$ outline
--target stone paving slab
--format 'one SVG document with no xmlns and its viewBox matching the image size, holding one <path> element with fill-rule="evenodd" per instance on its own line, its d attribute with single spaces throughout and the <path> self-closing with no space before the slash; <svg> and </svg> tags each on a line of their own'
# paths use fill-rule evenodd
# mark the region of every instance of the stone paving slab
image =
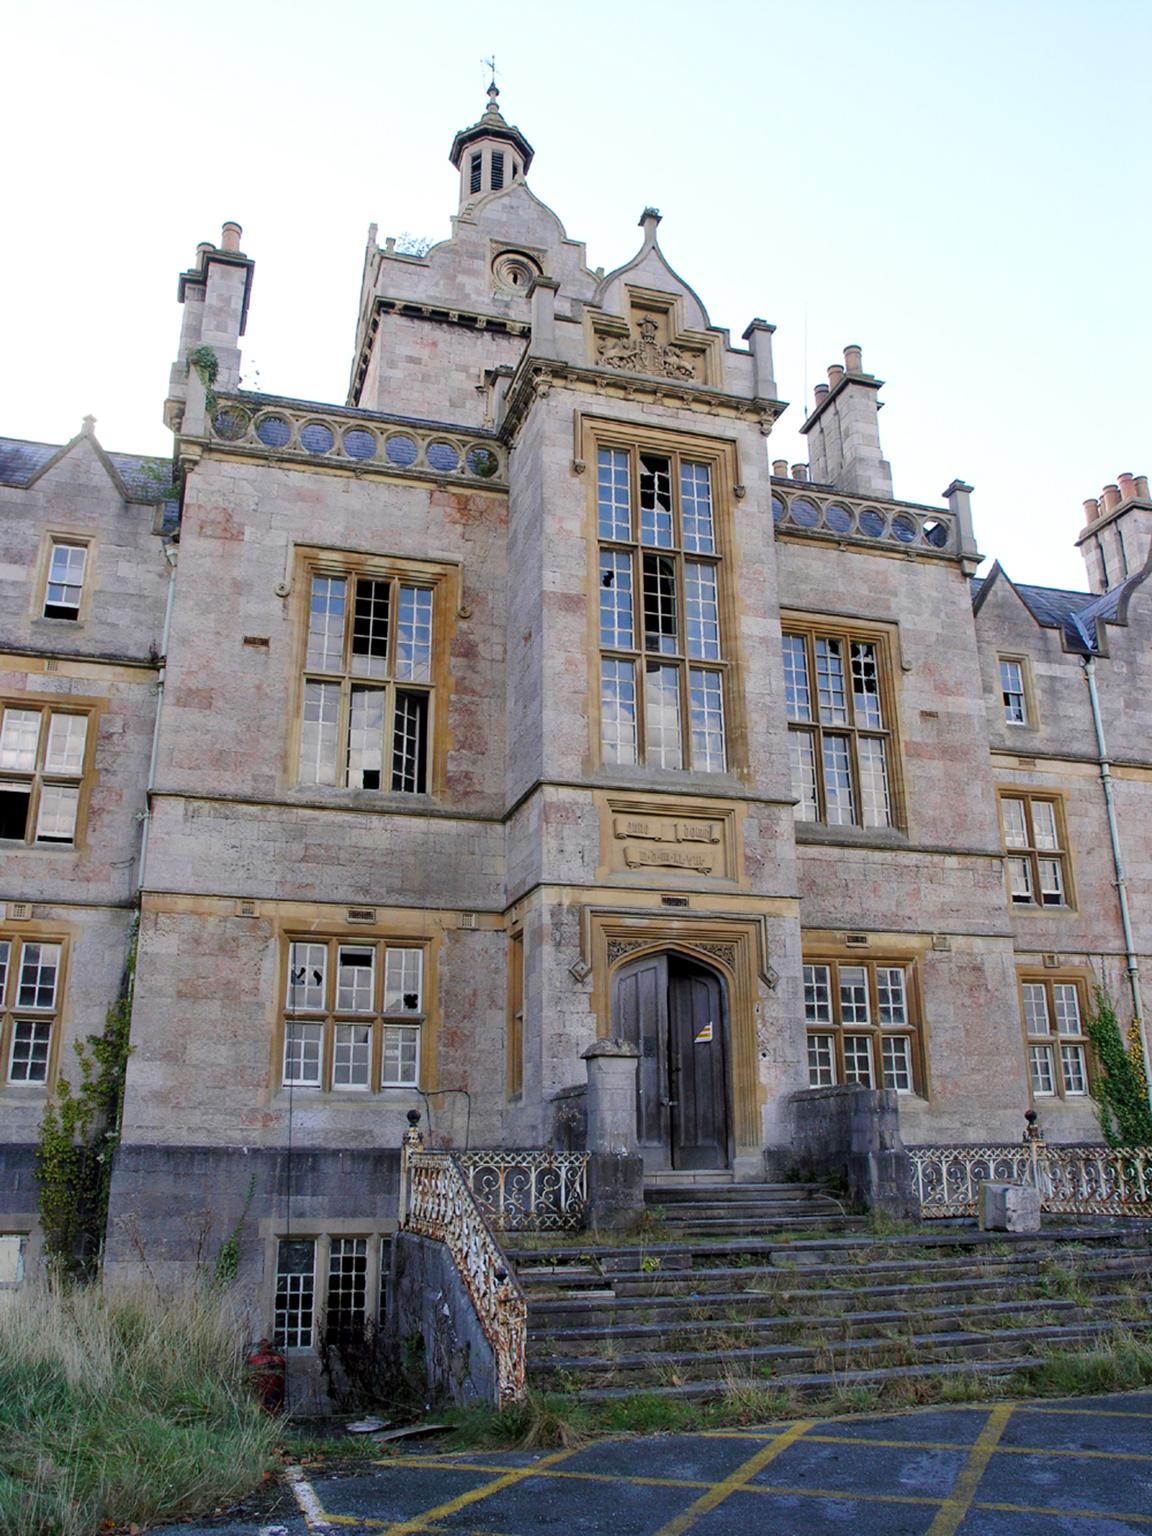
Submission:
<svg viewBox="0 0 1152 1536">
<path fill-rule="evenodd" d="M 789 1420 L 759 1428 L 601 1440 L 578 1448 L 549 1451 L 396 1452 L 349 1474 L 318 1468 L 305 1491 L 301 1517 L 167 1526 L 168 1536 L 1134 1536 L 1152 1536 L 1152 1394 L 1146 1392 L 1057 1401 L 943 1408 L 834 1420 Z"/>
</svg>

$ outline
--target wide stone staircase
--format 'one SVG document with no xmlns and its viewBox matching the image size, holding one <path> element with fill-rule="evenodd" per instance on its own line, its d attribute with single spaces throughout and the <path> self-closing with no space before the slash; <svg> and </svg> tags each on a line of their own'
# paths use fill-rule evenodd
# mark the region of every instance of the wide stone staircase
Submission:
<svg viewBox="0 0 1152 1536">
<path fill-rule="evenodd" d="M 1006 1373 L 1028 1366 L 1047 1350 L 1080 1350 L 1122 1333 L 1152 1335 L 1152 1231 L 1148 1224 L 1056 1225 L 1039 1234 L 980 1233 L 974 1226 L 929 1224 L 880 1236 L 868 1221 L 848 1216 L 832 1194 L 813 1185 L 726 1184 L 702 1176 L 672 1184 L 654 1183 L 646 1192 L 650 1218 L 645 1231 L 629 1239 L 504 1237 L 528 1302 L 528 1385 L 600 1401 L 642 1393 L 706 1398 L 749 1387 L 785 1386 L 802 1395 L 822 1395 L 848 1386 L 927 1376 Z"/>
</svg>

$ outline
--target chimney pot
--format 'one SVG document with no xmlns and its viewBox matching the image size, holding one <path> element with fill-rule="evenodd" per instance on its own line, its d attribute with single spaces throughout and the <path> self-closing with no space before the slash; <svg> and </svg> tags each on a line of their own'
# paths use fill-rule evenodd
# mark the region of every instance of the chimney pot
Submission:
<svg viewBox="0 0 1152 1536">
<path fill-rule="evenodd" d="M 1122 501 L 1126 502 L 1135 498 L 1136 493 L 1134 477 L 1129 471 L 1118 474 L 1118 484 Z"/>
<path fill-rule="evenodd" d="M 242 228 L 237 222 L 229 221 L 222 226 L 221 249 L 228 252 L 239 252 Z"/>
<path fill-rule="evenodd" d="M 794 463 L 791 468 L 791 479 L 803 482 L 808 480 L 808 465 L 804 463 Z"/>
<path fill-rule="evenodd" d="M 197 256 L 200 257 L 217 249 L 211 242 L 203 241 L 197 244 Z"/>
<path fill-rule="evenodd" d="M 788 477 L 788 465 L 787 461 L 778 459 L 773 461 L 771 467 L 773 475 L 782 478 Z"/>
<path fill-rule="evenodd" d="M 825 399 L 829 392 L 829 385 L 823 382 L 816 385 L 814 389 L 814 395 L 817 406 Z"/>
<path fill-rule="evenodd" d="M 1090 523 L 1099 517 L 1101 509 L 1098 498 L 1089 498 L 1084 501 L 1083 506 L 1086 524 Z"/>
<path fill-rule="evenodd" d="M 844 348 L 843 356 L 846 370 L 850 373 L 862 373 L 862 351 L 858 345 L 850 344 Z"/>
<path fill-rule="evenodd" d="M 1120 504 L 1120 492 L 1117 484 L 1109 484 L 1104 486 L 1101 497 L 1105 513 L 1110 512 Z"/>
<path fill-rule="evenodd" d="M 828 381 L 830 389 L 835 389 L 845 376 L 845 369 L 840 365 L 831 365 L 828 369 Z"/>
<path fill-rule="evenodd" d="M 1148 476 L 1141 475 L 1136 477 L 1135 483 L 1136 487 L 1136 495 L 1141 499 L 1146 500 L 1150 499 Z"/>
</svg>

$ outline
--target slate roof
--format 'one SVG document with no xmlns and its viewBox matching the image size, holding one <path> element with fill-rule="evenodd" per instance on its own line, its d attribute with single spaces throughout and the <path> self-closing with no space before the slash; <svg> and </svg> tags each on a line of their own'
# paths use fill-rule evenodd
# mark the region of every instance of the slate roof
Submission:
<svg viewBox="0 0 1152 1536">
<path fill-rule="evenodd" d="M 163 458 L 105 451 L 105 455 L 115 470 L 129 496 L 149 504 L 163 501 L 164 508 L 161 531 L 165 534 L 174 533 L 179 525 L 179 500 L 164 494 L 171 491 L 171 462 Z M 64 445 L 0 438 L 0 484 L 21 488 L 27 487 L 58 453 Z"/>
<path fill-rule="evenodd" d="M 1010 583 L 1038 623 L 1045 627 L 1062 629 L 1070 649 L 1086 652 L 1099 649 L 1101 623 L 1117 621 L 1121 608 L 1128 595 L 1144 578 L 1145 573 L 1139 570 L 1102 595 L 1024 584 Z M 972 578 L 970 583 L 971 597 L 974 604 L 989 578 Z"/>
</svg>

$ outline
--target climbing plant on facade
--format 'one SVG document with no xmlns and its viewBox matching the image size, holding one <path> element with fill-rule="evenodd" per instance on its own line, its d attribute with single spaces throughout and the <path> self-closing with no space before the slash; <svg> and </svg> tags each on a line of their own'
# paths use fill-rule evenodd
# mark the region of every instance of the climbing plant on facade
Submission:
<svg viewBox="0 0 1152 1536">
<path fill-rule="evenodd" d="M 1143 1073 L 1126 1042 L 1108 992 L 1099 986 L 1094 989 L 1094 1006 L 1085 1018 L 1085 1029 L 1093 1045 L 1100 1071 L 1093 1090 L 1105 1139 L 1112 1146 L 1152 1146 L 1152 1120 Z"/>
</svg>

